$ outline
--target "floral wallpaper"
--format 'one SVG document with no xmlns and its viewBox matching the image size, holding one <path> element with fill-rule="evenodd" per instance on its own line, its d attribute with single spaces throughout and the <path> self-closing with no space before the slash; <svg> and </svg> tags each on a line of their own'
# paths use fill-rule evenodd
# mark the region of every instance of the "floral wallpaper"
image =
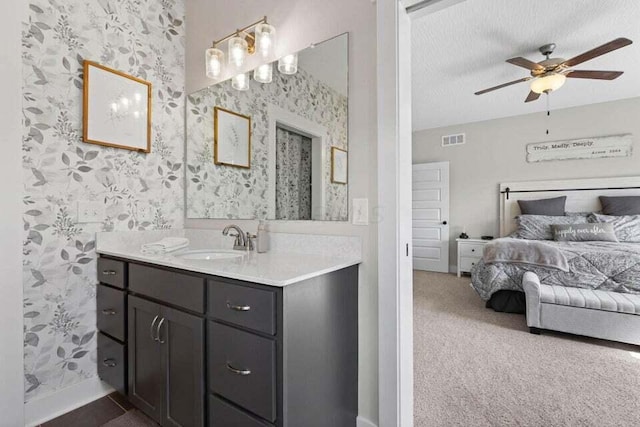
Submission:
<svg viewBox="0 0 640 427">
<path fill-rule="evenodd" d="M 289 220 L 312 220 L 312 214 L 312 175 L 311 161 L 312 153 L 312 139 L 285 129 L 277 127 L 276 166 L 276 219 Z"/>
<path fill-rule="evenodd" d="M 95 231 L 163 229 L 183 226 L 184 56 L 184 0 L 30 0 L 24 4 L 28 11 L 23 27 L 23 122 L 24 242 L 23 246 L 25 401 L 42 396 L 96 375 L 96 337 L 95 314 L 96 274 Z M 152 152 L 148 155 L 82 143 L 82 66 L 85 58 L 152 82 L 153 86 Z M 77 201 L 98 202 L 104 206 L 104 214 L 97 223 L 78 223 Z"/>
<path fill-rule="evenodd" d="M 187 97 L 187 218 L 268 219 L 269 211 L 268 188 L 275 182 L 269 182 L 268 165 L 268 105 L 274 105 L 328 128 L 329 138 L 325 153 L 326 163 L 323 167 L 325 178 L 325 220 L 348 221 L 348 185 L 331 183 L 331 145 L 347 150 L 348 140 L 348 99 L 300 68 L 295 75 L 282 75 L 274 66 L 273 83 L 261 84 L 252 80 L 250 90 L 243 92 L 233 89 L 229 80 L 201 90 Z M 244 169 L 214 164 L 213 157 L 214 122 L 213 109 L 217 106 L 252 117 L 251 169 Z"/>
</svg>

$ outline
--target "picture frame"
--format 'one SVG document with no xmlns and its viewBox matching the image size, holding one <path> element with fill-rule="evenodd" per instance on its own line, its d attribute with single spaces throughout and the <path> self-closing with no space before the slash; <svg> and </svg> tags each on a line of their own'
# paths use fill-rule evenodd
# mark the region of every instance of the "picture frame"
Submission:
<svg viewBox="0 0 640 427">
<path fill-rule="evenodd" d="M 217 165 L 222 165 L 248 169 L 251 167 L 251 141 L 252 137 L 251 126 L 251 117 L 220 107 L 215 106 L 214 109 L 214 163 Z"/>
<path fill-rule="evenodd" d="M 338 184 L 347 184 L 348 180 L 348 152 L 338 147 L 332 146 L 331 149 L 331 182 Z"/>
<path fill-rule="evenodd" d="M 151 152 L 152 83 L 107 67 L 93 61 L 85 60 L 83 64 L 84 76 L 83 99 L 83 142 L 145 153 Z"/>
</svg>

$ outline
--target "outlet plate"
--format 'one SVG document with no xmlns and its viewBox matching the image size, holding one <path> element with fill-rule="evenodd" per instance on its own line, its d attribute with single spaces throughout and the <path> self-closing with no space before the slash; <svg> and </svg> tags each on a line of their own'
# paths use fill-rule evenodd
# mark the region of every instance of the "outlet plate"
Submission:
<svg viewBox="0 0 640 427">
<path fill-rule="evenodd" d="M 106 215 L 106 211 L 104 203 L 96 201 L 78 201 L 77 212 L 77 219 L 79 223 L 99 223 L 103 221 Z"/>
<path fill-rule="evenodd" d="M 137 221 L 152 221 L 155 213 L 153 206 L 151 204 L 144 202 L 140 202 L 136 204 L 137 212 Z"/>
</svg>

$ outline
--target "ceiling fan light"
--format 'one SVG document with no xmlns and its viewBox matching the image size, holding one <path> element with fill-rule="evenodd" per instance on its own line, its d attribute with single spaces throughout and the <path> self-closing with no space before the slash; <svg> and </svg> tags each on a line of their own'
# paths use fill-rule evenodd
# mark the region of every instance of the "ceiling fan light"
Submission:
<svg viewBox="0 0 640 427">
<path fill-rule="evenodd" d="M 558 89 L 563 86 L 566 81 L 566 75 L 558 73 L 552 73 L 535 79 L 531 82 L 530 87 L 532 92 L 540 94 L 545 93 L 549 93 Z"/>
</svg>

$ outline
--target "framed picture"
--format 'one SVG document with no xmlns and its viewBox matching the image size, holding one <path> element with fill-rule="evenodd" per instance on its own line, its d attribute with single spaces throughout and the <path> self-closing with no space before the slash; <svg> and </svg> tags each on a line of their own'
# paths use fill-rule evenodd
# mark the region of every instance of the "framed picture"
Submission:
<svg viewBox="0 0 640 427">
<path fill-rule="evenodd" d="M 149 153 L 151 148 L 151 108 L 152 87 L 151 83 L 106 67 L 91 61 L 84 61 L 83 122 L 83 140 L 88 143 Z"/>
<path fill-rule="evenodd" d="M 331 156 L 332 160 L 331 165 L 331 179 L 332 183 L 347 184 L 348 170 L 348 152 L 335 146 L 331 148 L 332 150 Z"/>
<path fill-rule="evenodd" d="M 225 165 L 244 168 L 250 168 L 251 152 L 251 118 L 247 116 L 219 107 L 214 107 L 214 163 L 217 165 Z"/>
</svg>

